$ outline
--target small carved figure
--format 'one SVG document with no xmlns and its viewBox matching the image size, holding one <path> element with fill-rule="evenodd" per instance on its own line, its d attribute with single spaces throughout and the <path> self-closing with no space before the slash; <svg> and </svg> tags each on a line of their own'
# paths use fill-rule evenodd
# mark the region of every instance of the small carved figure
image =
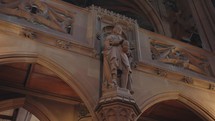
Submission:
<svg viewBox="0 0 215 121">
<path fill-rule="evenodd" d="M 104 43 L 104 66 L 104 72 L 105 80 L 107 81 L 108 85 L 112 87 L 115 86 L 120 86 L 118 87 L 129 89 L 133 94 L 133 92 L 131 89 L 131 69 L 129 59 L 130 51 L 129 47 L 129 43 L 128 41 L 123 39 L 121 35 L 122 33 L 122 29 L 120 25 L 116 25 L 113 29 L 111 34 L 106 37 Z"/>
</svg>

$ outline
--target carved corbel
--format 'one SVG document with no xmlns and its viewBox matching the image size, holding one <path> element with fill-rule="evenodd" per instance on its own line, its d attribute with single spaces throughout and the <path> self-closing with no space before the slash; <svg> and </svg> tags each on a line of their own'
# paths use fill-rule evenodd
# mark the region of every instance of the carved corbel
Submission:
<svg viewBox="0 0 215 121">
<path fill-rule="evenodd" d="M 188 84 L 193 84 L 193 79 L 190 77 L 184 76 L 181 81 Z"/>
<path fill-rule="evenodd" d="M 209 84 L 209 88 L 207 89 L 211 90 L 215 90 L 215 84 Z"/>
<path fill-rule="evenodd" d="M 35 32 L 31 30 L 27 29 L 23 29 L 22 33 L 21 31 L 21 36 L 25 36 L 23 37 L 31 39 L 36 39 L 36 37 L 37 37 Z"/>
<path fill-rule="evenodd" d="M 71 48 L 72 44 L 71 42 L 63 40 L 57 40 L 56 42 L 56 46 L 64 49 L 68 49 Z"/>
<path fill-rule="evenodd" d="M 158 76 L 166 77 L 167 76 L 167 72 L 161 69 L 157 68 L 156 67 L 155 72 Z"/>
</svg>

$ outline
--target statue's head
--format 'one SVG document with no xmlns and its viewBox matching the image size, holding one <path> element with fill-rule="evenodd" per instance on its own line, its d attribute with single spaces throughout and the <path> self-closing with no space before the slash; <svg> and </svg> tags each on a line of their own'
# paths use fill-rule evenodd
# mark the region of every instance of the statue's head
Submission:
<svg viewBox="0 0 215 121">
<path fill-rule="evenodd" d="M 127 53 L 129 50 L 129 46 L 130 48 L 129 43 L 127 40 L 124 40 L 122 44 L 122 48 L 123 52 Z"/>
<path fill-rule="evenodd" d="M 121 35 L 122 33 L 122 27 L 121 26 L 117 24 L 117 25 L 114 26 L 113 31 L 114 34 Z"/>
</svg>

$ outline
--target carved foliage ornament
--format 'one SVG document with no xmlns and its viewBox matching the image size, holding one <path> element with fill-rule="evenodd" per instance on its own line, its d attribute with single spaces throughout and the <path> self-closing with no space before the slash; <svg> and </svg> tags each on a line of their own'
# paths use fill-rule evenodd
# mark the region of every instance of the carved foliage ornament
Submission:
<svg viewBox="0 0 215 121">
<path fill-rule="evenodd" d="M 190 77 L 188 77 L 184 76 L 181 81 L 188 84 L 193 84 L 194 83 L 192 78 Z"/>
<path fill-rule="evenodd" d="M 101 111 L 100 110 L 99 116 L 100 120 L 103 121 L 124 121 L 128 120 L 130 121 L 134 121 L 136 117 L 136 115 L 133 111 L 133 110 L 126 107 L 120 106 L 111 106 L 113 107 L 105 108 Z M 120 118 L 120 120 L 115 120 L 118 118 Z"/>
<path fill-rule="evenodd" d="M 209 90 L 215 90 L 215 84 L 209 84 Z"/>
<path fill-rule="evenodd" d="M 62 48 L 63 49 L 67 49 L 71 48 L 72 44 L 72 42 L 63 40 L 57 40 L 56 42 L 56 46 Z"/>
<path fill-rule="evenodd" d="M 167 76 L 167 72 L 161 69 L 157 68 L 156 67 L 155 72 L 156 74 L 162 77 L 166 77 Z"/>
<path fill-rule="evenodd" d="M 106 9 L 103 9 L 103 8 L 92 5 L 92 6 L 89 7 L 89 10 L 96 11 L 99 19 L 103 21 L 112 21 L 110 22 L 114 24 L 121 23 L 125 23 L 128 28 L 132 28 L 132 25 L 136 24 L 138 22 L 135 20 L 130 18 L 123 15 L 117 14 L 119 13 L 115 13 L 112 11 L 110 11 Z"/>
<path fill-rule="evenodd" d="M 67 11 L 60 8 L 56 8 L 55 6 L 47 4 L 45 1 L 39 0 L 0 0 L 0 13 L 6 14 L 12 16 L 19 17 L 17 18 L 22 18 L 34 24 L 39 25 L 46 28 L 50 28 L 58 31 L 66 33 L 71 34 L 72 31 L 73 15 L 72 13 Z"/>
<path fill-rule="evenodd" d="M 23 29 L 22 33 L 20 34 L 23 36 L 30 39 L 36 39 L 37 35 L 35 32 L 29 29 Z"/>
<path fill-rule="evenodd" d="M 202 74 L 207 75 L 211 75 L 211 73 L 210 66 L 206 57 L 202 55 L 199 55 L 189 52 L 188 51 L 177 47 L 173 45 L 167 44 L 163 42 L 153 40 L 152 42 L 151 40 L 151 47 L 152 59 L 155 60 L 168 64 L 169 64 L 186 69 Z"/>
</svg>

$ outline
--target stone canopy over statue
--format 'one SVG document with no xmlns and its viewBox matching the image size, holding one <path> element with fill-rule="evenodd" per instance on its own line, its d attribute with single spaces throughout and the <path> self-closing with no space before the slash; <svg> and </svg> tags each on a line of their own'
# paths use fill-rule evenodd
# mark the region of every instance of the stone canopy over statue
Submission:
<svg viewBox="0 0 215 121">
<path fill-rule="evenodd" d="M 132 79 L 131 74 L 132 72 L 130 64 L 131 52 L 129 45 L 129 41 L 125 40 L 126 39 L 122 37 L 122 27 L 119 25 L 115 25 L 111 33 L 112 34 L 107 35 L 104 41 L 104 48 L 103 52 L 104 56 L 104 79 L 107 87 L 110 88 L 118 87 L 127 89 L 129 90 L 131 94 L 133 94 L 132 85 L 131 86 Z"/>
</svg>

